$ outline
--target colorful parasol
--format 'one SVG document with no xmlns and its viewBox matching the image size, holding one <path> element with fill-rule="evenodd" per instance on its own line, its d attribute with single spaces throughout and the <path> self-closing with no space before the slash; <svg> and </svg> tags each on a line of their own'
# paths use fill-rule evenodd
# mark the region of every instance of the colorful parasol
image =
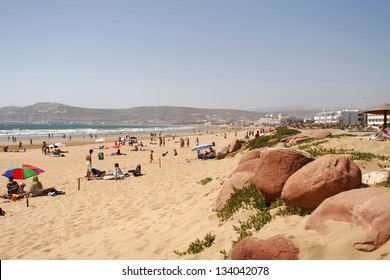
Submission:
<svg viewBox="0 0 390 280">
<path fill-rule="evenodd" d="M 12 176 L 14 179 L 18 179 L 23 180 L 40 174 L 44 172 L 44 170 L 40 169 L 40 168 L 25 164 L 18 164 L 11 167 L 1 175 L 4 176 L 8 178 Z"/>
</svg>

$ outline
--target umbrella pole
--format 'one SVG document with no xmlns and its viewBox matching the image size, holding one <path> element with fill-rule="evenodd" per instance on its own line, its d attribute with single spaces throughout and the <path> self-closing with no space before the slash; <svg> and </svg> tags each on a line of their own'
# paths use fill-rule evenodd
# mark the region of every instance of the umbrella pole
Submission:
<svg viewBox="0 0 390 280">
<path fill-rule="evenodd" d="M 78 191 L 80 191 L 80 178 L 78 178 Z"/>
<path fill-rule="evenodd" d="M 29 207 L 29 193 L 27 193 L 26 198 L 26 206 Z"/>
</svg>

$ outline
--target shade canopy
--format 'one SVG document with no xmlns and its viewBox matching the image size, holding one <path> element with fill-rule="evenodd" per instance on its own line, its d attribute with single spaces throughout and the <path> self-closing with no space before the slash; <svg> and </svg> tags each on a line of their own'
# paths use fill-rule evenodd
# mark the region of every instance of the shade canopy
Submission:
<svg viewBox="0 0 390 280">
<path fill-rule="evenodd" d="M 18 164 L 11 167 L 2 174 L 2 176 L 4 176 L 8 178 L 12 176 L 15 179 L 19 179 L 23 180 L 33 176 L 35 176 L 45 171 L 37 167 L 25 164 Z"/>
<path fill-rule="evenodd" d="M 364 111 L 364 113 L 369 114 L 373 114 L 384 115 L 384 121 L 385 127 L 387 124 L 387 115 L 390 114 L 390 104 L 382 104 L 368 109 Z"/>
</svg>

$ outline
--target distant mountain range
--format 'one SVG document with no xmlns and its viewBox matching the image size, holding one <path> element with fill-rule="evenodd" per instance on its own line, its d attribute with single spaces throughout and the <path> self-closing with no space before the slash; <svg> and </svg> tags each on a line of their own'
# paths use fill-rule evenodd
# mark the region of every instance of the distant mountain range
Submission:
<svg viewBox="0 0 390 280">
<path fill-rule="evenodd" d="M 121 124 L 157 124 L 161 125 L 168 124 L 188 124 L 209 122 L 213 122 L 217 123 L 223 121 L 227 122 L 248 121 L 257 121 L 263 114 L 259 112 L 254 112 L 241 110 L 221 109 L 204 109 L 185 107 L 169 107 L 165 106 L 157 107 L 137 107 L 125 109 L 96 109 L 76 107 L 57 103 L 38 103 L 33 105 L 24 107 L 17 107 L 13 106 L 0 108 L 0 122 L 46 123 L 92 123 Z"/>
<path fill-rule="evenodd" d="M 111 124 L 155 124 L 159 125 L 170 124 L 189 124 L 210 122 L 217 123 L 226 123 L 249 122 L 257 121 L 260 117 L 264 117 L 268 113 L 279 113 L 300 118 L 308 118 L 313 116 L 323 110 L 304 106 L 297 106 L 274 108 L 259 109 L 258 111 L 252 111 L 228 109 L 205 109 L 188 107 L 154 106 L 135 107 L 126 109 L 98 109 L 70 106 L 58 103 L 44 102 L 24 107 L 9 106 L 0 108 L 0 122 L 5 123 L 17 122 L 28 123 L 54 123 Z"/>
</svg>

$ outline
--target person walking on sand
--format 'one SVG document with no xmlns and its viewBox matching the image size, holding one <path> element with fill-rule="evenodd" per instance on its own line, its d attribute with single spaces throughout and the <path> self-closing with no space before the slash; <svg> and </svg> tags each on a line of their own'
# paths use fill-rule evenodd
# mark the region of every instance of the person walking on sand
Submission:
<svg viewBox="0 0 390 280">
<path fill-rule="evenodd" d="M 153 150 L 151 150 L 150 157 L 150 163 L 154 162 L 153 161 Z"/>
<path fill-rule="evenodd" d="M 86 157 L 87 165 L 87 173 L 86 177 L 89 179 L 92 179 L 92 156 L 93 150 L 91 149 L 90 148 L 89 153 Z"/>
</svg>

